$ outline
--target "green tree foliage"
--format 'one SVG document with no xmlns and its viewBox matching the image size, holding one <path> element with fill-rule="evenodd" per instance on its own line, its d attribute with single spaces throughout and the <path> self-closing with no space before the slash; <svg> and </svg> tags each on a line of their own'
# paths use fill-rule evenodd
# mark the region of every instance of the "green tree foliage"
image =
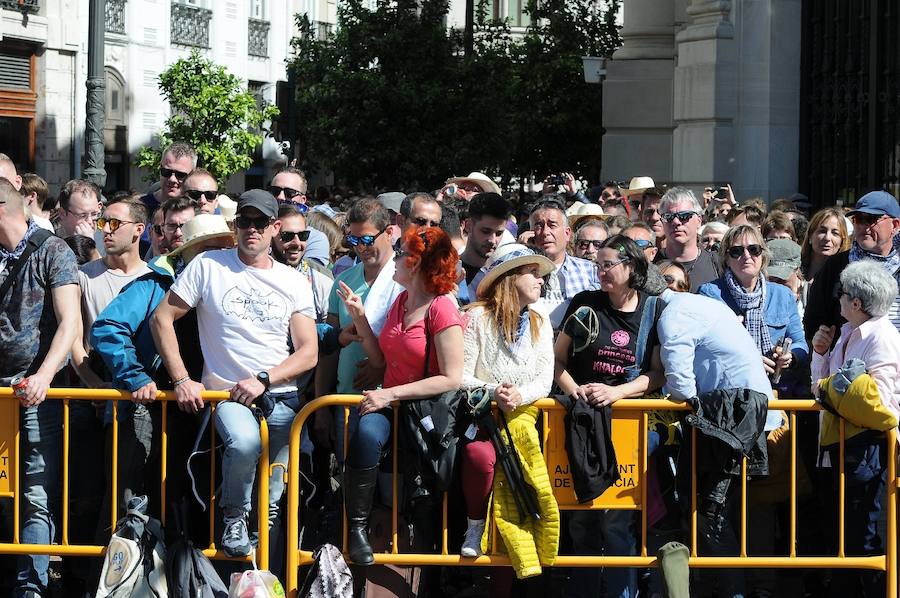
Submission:
<svg viewBox="0 0 900 598">
<path fill-rule="evenodd" d="M 159 89 L 170 105 L 171 113 L 159 135 L 159 146 L 163 148 L 175 141 L 188 142 L 198 153 L 198 165 L 208 170 L 222 183 L 234 173 L 252 166 L 252 152 L 263 142 L 264 124 L 278 115 L 278 108 L 265 103 L 259 104 L 256 98 L 242 86 L 241 81 L 224 67 L 204 58 L 195 50 L 187 57 L 176 61 L 159 75 Z M 137 165 L 151 169 L 150 180 L 156 177 L 155 170 L 161 159 L 161 150 L 146 145 L 140 149 L 137 156 Z"/>
<path fill-rule="evenodd" d="M 478 3 L 474 51 L 467 57 L 463 51 L 463 32 L 446 28 L 448 0 L 379 0 L 372 11 L 360 0 L 347 0 L 339 4 L 337 31 L 324 41 L 317 40 L 305 15 L 297 16 L 301 35 L 293 40 L 294 58 L 290 65 L 297 79 L 298 158 L 308 170 L 326 163 L 344 183 L 368 189 L 380 187 L 437 188 L 449 174 L 481 170 L 508 179 L 563 170 L 589 175 L 599 170 L 600 124 L 600 88 L 583 82 L 581 55 L 607 56 L 620 43 L 614 20 L 620 0 L 611 0 L 602 8 L 593 0 L 551 0 L 529 5 L 533 24 L 524 36 L 512 37 L 507 23 L 488 20 L 485 3 Z"/>
</svg>

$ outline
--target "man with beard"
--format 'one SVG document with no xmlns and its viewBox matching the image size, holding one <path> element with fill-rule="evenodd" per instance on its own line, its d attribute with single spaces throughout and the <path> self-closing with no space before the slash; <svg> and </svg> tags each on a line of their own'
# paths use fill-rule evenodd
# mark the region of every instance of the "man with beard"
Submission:
<svg viewBox="0 0 900 598">
<path fill-rule="evenodd" d="M 333 285 L 333 278 L 327 270 L 316 263 L 304 257 L 310 233 L 305 216 L 292 206 L 288 205 L 280 205 L 278 212 L 278 218 L 281 222 L 281 228 L 279 234 L 273 237 L 273 256 L 278 261 L 300 271 L 309 281 L 312 286 L 315 311 L 317 324 L 325 322 L 328 314 L 328 298 Z"/>
<path fill-rule="evenodd" d="M 466 246 L 460 257 L 465 273 L 466 284 L 470 285 L 480 270 L 499 245 L 512 211 L 510 204 L 497 193 L 489 192 L 483 192 L 474 196 L 469 203 L 468 216 L 464 224 L 467 237 Z M 474 291 L 470 296 L 474 297 Z"/>
</svg>

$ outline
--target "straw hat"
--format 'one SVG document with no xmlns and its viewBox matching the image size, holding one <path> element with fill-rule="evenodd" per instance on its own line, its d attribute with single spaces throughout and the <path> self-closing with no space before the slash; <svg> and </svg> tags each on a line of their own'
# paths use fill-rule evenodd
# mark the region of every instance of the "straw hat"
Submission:
<svg viewBox="0 0 900 598">
<path fill-rule="evenodd" d="M 455 177 L 448 179 L 445 183 L 445 185 L 452 184 L 457 184 L 467 182 L 475 184 L 484 192 L 491 192 L 500 194 L 501 190 L 497 184 L 488 176 L 480 172 L 472 172 L 466 177 Z"/>
<path fill-rule="evenodd" d="M 237 207 L 237 202 L 227 195 L 221 193 L 217 198 L 218 205 L 220 214 L 224 217 L 227 222 L 231 222 L 235 219 Z"/>
<path fill-rule="evenodd" d="M 570 227 L 573 229 L 577 228 L 578 224 L 585 219 L 589 217 L 602 220 L 606 220 L 610 217 L 604 213 L 603 209 L 600 205 L 591 203 L 586 204 L 581 202 L 574 202 L 566 212 L 568 218 Z"/>
<path fill-rule="evenodd" d="M 656 187 L 656 186 L 652 178 L 647 176 L 638 176 L 631 179 L 628 189 L 623 189 L 621 192 L 624 197 L 629 197 L 633 195 L 638 195 L 644 192 L 646 189 Z"/>
<path fill-rule="evenodd" d="M 554 265 L 549 259 L 536 253 L 530 248 L 520 243 L 508 243 L 497 248 L 494 253 L 485 265 L 485 274 L 477 286 L 476 292 L 477 298 L 482 298 L 491 286 L 499 277 L 524 265 L 535 264 L 539 265 L 539 276 L 543 277 L 553 271 Z"/>
<path fill-rule="evenodd" d="M 225 237 L 233 239 L 233 234 L 229 228 L 225 219 L 222 215 L 208 214 L 197 214 L 196 216 L 183 225 L 182 229 L 184 237 L 184 243 L 180 246 L 170 251 L 168 256 L 175 256 L 187 249 L 207 239 Z"/>
</svg>

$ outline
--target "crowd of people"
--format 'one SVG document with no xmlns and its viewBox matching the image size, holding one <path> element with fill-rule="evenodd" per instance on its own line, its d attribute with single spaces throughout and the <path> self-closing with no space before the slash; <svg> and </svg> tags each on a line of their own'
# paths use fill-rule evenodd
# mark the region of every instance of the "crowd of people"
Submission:
<svg viewBox="0 0 900 598">
<path fill-rule="evenodd" d="M 466 558 L 487 551 L 492 519 L 513 565 L 491 573 L 493 595 L 509 595 L 514 580 L 537 576 L 560 554 L 640 555 L 640 521 L 634 510 L 559 510 L 541 453 L 537 399 L 555 395 L 568 409 L 566 441 L 577 498 L 584 503 L 600 497 L 619 477 L 611 439 L 612 405 L 621 399 L 663 395 L 692 404 L 691 416 L 655 414 L 648 438 L 652 475 L 659 475 L 649 533 L 650 550 L 673 538 L 687 542 L 685 481 L 691 477 L 689 425 L 697 428 L 698 542 L 701 556 L 736 556 L 740 546 L 740 454 L 748 455 L 748 547 L 752 556 L 787 554 L 789 445 L 794 434 L 798 445 L 798 555 L 837 554 L 838 419 L 846 420 L 845 555 L 883 554 L 878 527 L 887 475 L 886 429 L 896 428 L 900 414 L 900 206 L 885 190 L 863 194 L 852 208 L 826 207 L 811 214 L 813 202 L 799 194 L 767 204 L 760 197 L 738 201 L 730 186 L 661 188 L 646 176 L 585 189 L 568 173 L 547 177 L 541 193 L 504 193 L 493 179 L 481 173 L 449 178 L 437 191 L 353 196 L 309 189 L 305 174 L 290 165 L 275 173 L 269 186 L 229 197 L 187 144 L 175 143 L 163 151 L 157 184 L 149 193 L 119 193 L 106 197 L 88 180 L 70 180 L 54 198 L 38 174 L 19 174 L 6 155 L 0 161 L 0 387 L 21 380 L 21 543 L 53 544 L 61 521 L 63 406 L 45 398 L 50 387 L 116 388 L 131 395 L 118 403 L 117 474 L 113 487 L 112 403 L 73 401 L 69 407 L 69 543 L 107 544 L 111 500 L 128 492 L 148 495 L 151 513 L 159 513 L 162 502 L 183 500 L 201 514 L 212 457 L 202 453 L 210 421 L 222 446 L 218 475 L 216 539 L 226 556 L 248 556 L 256 545 L 255 474 L 261 453 L 260 420 L 266 418 L 270 463 L 286 464 L 290 428 L 301 405 L 316 397 L 337 393 L 363 396 L 346 421 L 342 408 L 320 409 L 302 433 L 303 546 L 339 541 L 341 500 L 347 515 L 347 557 L 376 586 L 374 556 L 386 540 L 377 510 L 395 499 L 384 473 L 394 434 L 392 407 L 454 391 L 485 389 L 501 413 L 537 513 L 522 521 L 499 447 L 484 427 L 472 423 L 460 436 L 453 546 Z M 632 568 L 577 568 L 566 575 L 562 596 L 662 596 L 659 578 Z M 771 596 L 778 587 L 774 571 L 712 571 L 695 578 L 697 596 Z M 806 578 L 806 592 L 859 596 L 883 595 L 883 573 L 841 571 Z M 409 547 L 428 552 L 438 544 L 439 518 L 411 498 L 408 478 L 401 487 Z M 14 596 L 47 595 L 49 556 L 23 554 L 15 565 Z M 268 520 L 272 537 L 284 541 L 284 473 L 276 466 L 269 479 Z M 821 399 L 826 413 L 799 413 L 793 430 L 785 413 L 766 407 L 775 396 Z M 89 561 L 65 559 L 68 588 L 92 596 L 98 569 Z M 159 390 L 174 391 L 176 402 L 163 423 Z M 205 390 L 228 391 L 230 399 L 209 410 Z M 427 595 L 427 575 L 416 575 L 414 591 Z M 162 497 L 160 480 L 162 450 L 169 468 Z M 207 543 L 211 529 L 194 529 L 198 542 Z"/>
</svg>

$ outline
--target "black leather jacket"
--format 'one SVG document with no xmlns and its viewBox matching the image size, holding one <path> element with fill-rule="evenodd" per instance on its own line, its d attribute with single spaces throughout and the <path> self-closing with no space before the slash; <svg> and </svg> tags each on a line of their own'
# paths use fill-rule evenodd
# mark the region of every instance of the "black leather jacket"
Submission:
<svg viewBox="0 0 900 598">
<path fill-rule="evenodd" d="M 767 414 L 768 398 L 765 394 L 752 390 L 751 389 L 720 389 L 705 393 L 688 401 L 695 412 L 688 415 L 684 421 L 697 429 L 697 479 L 700 498 L 721 505 L 725 500 L 730 483 L 739 476 L 742 455 L 748 455 L 747 475 L 762 476 L 768 475 L 766 436 L 763 432 Z"/>
</svg>

